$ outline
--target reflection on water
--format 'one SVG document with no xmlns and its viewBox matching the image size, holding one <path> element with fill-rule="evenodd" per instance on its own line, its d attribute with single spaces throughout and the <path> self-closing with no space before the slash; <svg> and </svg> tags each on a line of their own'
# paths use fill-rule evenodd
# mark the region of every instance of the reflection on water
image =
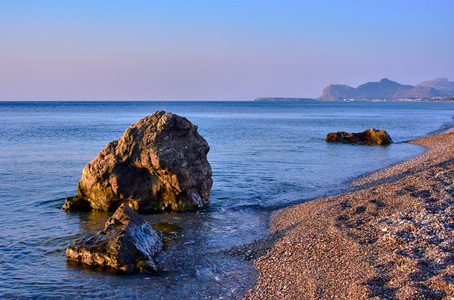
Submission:
<svg viewBox="0 0 454 300">
<path fill-rule="evenodd" d="M 89 212 L 72 212 L 77 215 L 79 219 L 80 232 L 84 232 L 89 233 L 97 232 L 104 228 L 105 222 L 109 219 L 112 214 L 112 212 L 94 210 Z"/>
<path fill-rule="evenodd" d="M 76 298 L 215 299 L 241 297 L 252 285 L 258 274 L 251 263 L 223 254 L 222 250 L 258 239 L 267 233 L 269 213 L 273 209 L 344 191 L 346 181 L 362 174 L 411 157 L 424 151 L 421 147 L 400 143 L 437 130 L 442 126 L 451 126 L 454 103 L 330 103 L 314 102 L 296 103 L 208 102 L 64 103 L 33 103 L 0 103 L 0 240 L 0 298 Z M 196 124 L 211 148 L 208 158 L 212 166 L 214 182 L 209 205 L 198 212 L 143 215 L 150 224 L 173 224 L 177 228 L 168 242 L 168 248 L 155 257 L 162 270 L 156 274 L 117 275 L 67 263 L 65 255 L 65 248 L 80 236 L 101 230 L 111 213 L 97 211 L 66 213 L 60 209 L 65 197 L 73 196 L 83 168 L 109 141 L 118 139 L 129 125 L 161 108 L 182 115 Z M 328 132 L 339 130 L 357 132 L 370 128 L 386 129 L 396 143 L 388 147 L 365 147 L 324 143 L 324 138 Z"/>
</svg>

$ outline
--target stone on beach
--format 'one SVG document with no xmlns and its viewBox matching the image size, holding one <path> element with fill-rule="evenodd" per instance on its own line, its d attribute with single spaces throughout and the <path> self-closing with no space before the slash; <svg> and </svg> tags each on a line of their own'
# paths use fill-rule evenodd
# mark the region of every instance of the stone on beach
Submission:
<svg viewBox="0 0 454 300">
<path fill-rule="evenodd" d="M 282 209 L 274 213 L 271 223 L 272 237 L 265 253 L 261 251 L 265 246 L 261 243 L 258 255 L 251 253 L 260 275 L 256 285 L 243 299 L 438 299 L 451 299 L 454 294 L 454 216 L 454 130 L 443 133 L 418 139 L 410 142 L 428 148 L 427 152 L 420 156 L 378 171 L 356 180 L 349 185 L 357 188 L 345 194 L 316 199 L 299 205 Z M 239 253 L 249 253 L 246 249 Z M 256 247 L 248 247 L 254 251 Z"/>
<path fill-rule="evenodd" d="M 69 260 L 88 265 L 109 268 L 128 273 L 135 272 L 152 272 L 158 270 L 153 260 L 153 256 L 162 249 L 162 240 L 158 233 L 136 212 L 127 205 L 123 203 L 106 223 L 104 229 L 94 235 L 88 235 L 76 241 L 66 249 L 66 256 Z"/>
<path fill-rule="evenodd" d="M 389 144 L 393 142 L 391 138 L 386 131 L 382 130 L 377 130 L 372 128 L 363 132 L 357 133 L 337 132 L 333 132 L 329 133 L 326 137 L 326 141 L 332 142 L 353 143 L 357 144 L 374 145 L 385 145 Z"/>
<path fill-rule="evenodd" d="M 123 203 L 127 203 L 136 210 L 143 212 L 151 212 L 167 210 L 183 211 L 196 209 L 207 203 L 212 185 L 212 170 L 207 158 L 209 147 L 207 142 L 197 131 L 197 127 L 185 118 L 175 114 L 158 111 L 129 127 L 120 139 L 111 142 L 100 152 L 98 156 L 86 165 L 78 185 L 78 195 L 66 199 L 63 209 L 70 210 L 98 209 L 102 210 L 113 211 Z"/>
</svg>

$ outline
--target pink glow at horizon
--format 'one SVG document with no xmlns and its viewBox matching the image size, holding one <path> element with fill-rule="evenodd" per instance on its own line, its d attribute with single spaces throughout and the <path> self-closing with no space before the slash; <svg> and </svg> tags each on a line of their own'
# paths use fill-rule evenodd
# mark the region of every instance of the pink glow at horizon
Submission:
<svg viewBox="0 0 454 300">
<path fill-rule="evenodd" d="M 23 1 L 0 2 L 0 101 L 11 100 L 250 100 L 265 96 L 296 97 L 318 97 L 326 86 L 332 83 L 356 86 L 368 81 L 377 81 L 385 77 L 403 84 L 415 84 L 438 77 L 446 77 L 454 81 L 454 41 L 452 17 L 454 2 L 446 0 L 422 1 L 384 0 L 360 1 L 270 1 L 133 1 L 120 4 L 109 1 Z"/>
</svg>

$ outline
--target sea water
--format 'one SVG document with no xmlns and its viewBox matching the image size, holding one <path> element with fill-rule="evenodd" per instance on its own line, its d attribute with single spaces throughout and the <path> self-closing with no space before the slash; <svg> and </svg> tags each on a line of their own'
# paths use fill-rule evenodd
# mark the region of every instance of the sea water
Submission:
<svg viewBox="0 0 454 300">
<path fill-rule="evenodd" d="M 453 128 L 454 103 L 422 102 L 229 102 L 0 102 L 0 298 L 120 298 L 175 299 L 213 299 L 241 297 L 253 284 L 257 274 L 252 263 L 226 255 L 221 251 L 258 239 L 268 232 L 269 211 L 346 191 L 348 181 L 360 175 L 421 154 L 425 148 L 405 143 L 409 140 Z M 212 166 L 214 182 L 209 205 L 197 212 L 152 214 L 144 216 L 150 224 L 166 222 L 180 226 L 182 230 L 169 244 L 169 248 L 156 258 L 162 270 L 156 274 L 139 274 L 129 275 L 113 274 L 68 263 L 65 257 L 65 248 L 80 236 L 101 230 L 110 213 L 97 211 L 68 213 L 60 209 L 66 197 L 75 195 L 83 167 L 99 153 L 109 141 L 118 139 L 129 126 L 157 110 L 165 110 L 188 118 L 210 145 L 208 159 Z M 370 128 L 385 129 L 395 142 L 388 146 L 365 146 L 327 143 L 324 139 L 327 133 L 334 131 L 360 132 Z"/>
</svg>

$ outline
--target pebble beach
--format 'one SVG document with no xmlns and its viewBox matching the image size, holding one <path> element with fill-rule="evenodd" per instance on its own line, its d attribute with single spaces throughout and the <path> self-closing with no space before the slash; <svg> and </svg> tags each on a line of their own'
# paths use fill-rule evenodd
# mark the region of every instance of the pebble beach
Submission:
<svg viewBox="0 0 454 300">
<path fill-rule="evenodd" d="M 345 194 L 318 199 L 274 212 L 271 221 L 271 234 L 262 240 L 230 250 L 231 253 L 253 261 L 260 274 L 255 285 L 243 299 L 454 299 L 454 150 L 454 130 L 439 134 L 425 137 L 409 142 L 427 147 L 427 152 L 420 156 L 365 176 L 351 183 L 353 190 Z"/>
</svg>

